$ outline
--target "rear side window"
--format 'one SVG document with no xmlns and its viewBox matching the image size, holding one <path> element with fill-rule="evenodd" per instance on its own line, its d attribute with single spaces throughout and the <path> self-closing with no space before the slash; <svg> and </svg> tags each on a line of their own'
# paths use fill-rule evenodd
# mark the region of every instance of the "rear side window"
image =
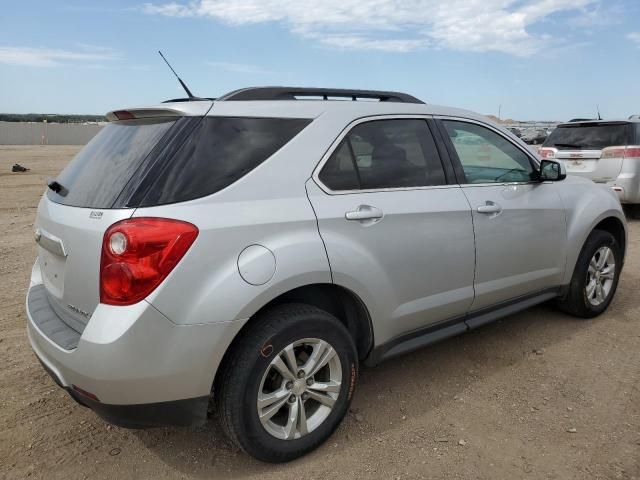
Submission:
<svg viewBox="0 0 640 480">
<path fill-rule="evenodd" d="M 162 118 L 149 121 L 124 121 L 111 123 L 104 127 L 76 156 L 57 177 L 57 181 L 68 191 L 63 197 L 49 189 L 47 194 L 52 201 L 71 206 L 95 208 L 111 208 L 121 191 L 149 154 L 175 122 L 175 118 Z"/>
<path fill-rule="evenodd" d="M 172 158 L 153 172 L 153 181 L 140 206 L 149 206 L 186 201 L 212 194 L 232 184 L 265 161 L 297 135 L 311 121 L 305 119 L 222 117 L 205 117 L 199 124 Z"/>
<path fill-rule="evenodd" d="M 329 159 L 319 174 L 319 178 L 328 188 L 337 191 L 364 189 L 401 188 L 440 185 L 446 184 L 446 179 L 435 144 L 425 120 L 417 119 L 393 119 L 372 121 L 358 125 L 352 129 Z"/>
<path fill-rule="evenodd" d="M 560 150 L 584 150 L 591 149 L 598 150 L 612 146 L 623 146 L 629 144 L 629 129 L 628 124 L 622 123 L 616 124 L 586 124 L 566 125 L 558 126 L 549 136 L 543 144 L 544 147 L 554 147 Z"/>
</svg>

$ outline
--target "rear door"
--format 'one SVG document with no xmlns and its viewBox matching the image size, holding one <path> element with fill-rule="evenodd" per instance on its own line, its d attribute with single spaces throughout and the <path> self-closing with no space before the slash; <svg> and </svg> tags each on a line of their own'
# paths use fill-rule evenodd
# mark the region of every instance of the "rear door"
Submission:
<svg viewBox="0 0 640 480">
<path fill-rule="evenodd" d="M 388 118 L 360 120 L 342 136 L 307 186 L 309 198 L 317 215 L 320 233 L 325 243 L 334 281 L 356 292 L 369 308 L 376 328 L 376 343 L 380 344 L 399 335 L 435 323 L 465 314 L 473 301 L 474 242 L 469 205 L 459 186 L 448 183 L 433 137 L 424 118 Z"/>
<path fill-rule="evenodd" d="M 472 310 L 477 310 L 519 297 L 559 286 L 564 272 L 566 252 L 566 229 L 564 208 L 557 190 L 561 185 L 550 182 L 542 183 L 535 181 L 534 164 L 526 149 L 513 143 L 499 131 L 479 122 L 442 118 L 439 122 L 441 132 L 446 138 L 463 191 L 470 203 L 473 217 L 476 250 L 475 295 Z"/>
<path fill-rule="evenodd" d="M 624 146 L 630 144 L 630 125 L 625 122 L 590 122 L 582 123 L 577 122 L 558 126 L 544 142 L 542 154 L 546 157 L 545 150 L 551 148 L 555 149 L 553 156 L 564 163 L 568 174 L 584 176 L 596 182 L 606 182 L 616 179 L 621 171 L 623 162 Z M 623 148 L 613 149 L 608 149 L 615 146 Z M 615 152 L 623 153 L 619 155 Z"/>
</svg>

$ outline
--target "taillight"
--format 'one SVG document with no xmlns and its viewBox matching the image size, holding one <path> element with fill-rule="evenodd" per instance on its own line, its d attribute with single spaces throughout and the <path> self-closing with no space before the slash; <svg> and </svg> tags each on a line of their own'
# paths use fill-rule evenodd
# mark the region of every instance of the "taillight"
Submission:
<svg viewBox="0 0 640 480">
<path fill-rule="evenodd" d="M 129 111 L 125 110 L 119 110 L 113 112 L 113 116 L 114 114 L 118 120 L 132 120 L 136 118 L 134 114 Z"/>
<path fill-rule="evenodd" d="M 636 158 L 640 157 L 640 146 L 614 146 L 612 147 L 608 147 L 603 149 L 601 155 L 601 159 L 610 158 Z"/>
<path fill-rule="evenodd" d="M 100 272 L 100 302 L 112 305 L 129 305 L 144 299 L 161 283 L 183 257 L 198 236 L 198 228 L 191 223 L 170 219 L 147 217 L 141 217 L 124 220 L 114 224 L 106 232 L 103 239 Z"/>
<path fill-rule="evenodd" d="M 554 159 L 558 150 L 556 148 L 550 147 L 543 147 L 538 150 L 538 153 L 542 159 Z"/>
</svg>

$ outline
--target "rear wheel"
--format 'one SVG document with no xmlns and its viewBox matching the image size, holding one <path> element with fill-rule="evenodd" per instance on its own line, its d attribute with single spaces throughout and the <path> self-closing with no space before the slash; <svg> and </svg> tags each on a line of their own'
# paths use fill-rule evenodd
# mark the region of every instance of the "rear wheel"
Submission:
<svg viewBox="0 0 640 480">
<path fill-rule="evenodd" d="M 567 296 L 559 302 L 560 308 L 570 314 L 584 318 L 591 318 L 601 314 L 606 310 L 611 302 L 617 287 L 622 263 L 622 250 L 611 233 L 600 230 L 594 230 L 589 236 L 582 249 L 576 265 Z"/>
<path fill-rule="evenodd" d="M 214 396 L 222 427 L 232 441 L 243 450 L 262 461 L 273 462 L 289 461 L 311 451 L 327 439 L 339 424 L 347 411 L 354 390 L 357 374 L 357 359 L 356 350 L 349 333 L 342 323 L 330 314 L 315 307 L 301 304 L 283 304 L 262 313 L 228 354 L 216 383 Z"/>
</svg>

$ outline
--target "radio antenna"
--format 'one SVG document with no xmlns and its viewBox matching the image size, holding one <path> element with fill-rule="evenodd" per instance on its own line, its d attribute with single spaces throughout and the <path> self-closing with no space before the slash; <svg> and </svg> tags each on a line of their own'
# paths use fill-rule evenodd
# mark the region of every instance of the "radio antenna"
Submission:
<svg viewBox="0 0 640 480">
<path fill-rule="evenodd" d="M 159 54 L 170 69 L 173 73 L 187 94 L 189 100 L 198 100 L 199 98 L 194 96 L 187 86 L 179 76 L 164 56 L 160 50 L 158 52 Z"/>
</svg>

